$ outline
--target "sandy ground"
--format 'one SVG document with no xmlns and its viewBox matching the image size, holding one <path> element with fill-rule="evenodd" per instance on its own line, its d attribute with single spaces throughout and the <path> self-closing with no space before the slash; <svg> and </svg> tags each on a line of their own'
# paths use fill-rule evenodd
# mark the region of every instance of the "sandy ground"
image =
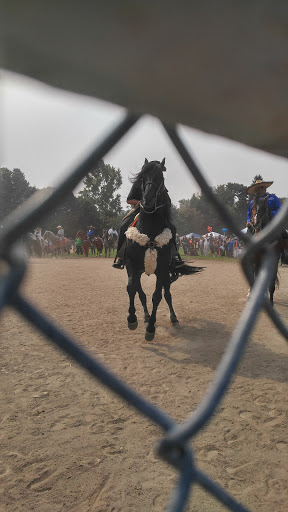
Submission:
<svg viewBox="0 0 288 512">
<path fill-rule="evenodd" d="M 13 311 L 6 309 L 1 320 L 1 359 L 0 512 L 36 511 L 47 512 L 106 512 L 164 510 L 177 474 L 156 456 L 155 445 L 161 439 L 162 431 L 101 385 L 50 343 Z M 160 304 L 155 341 L 149 344 L 144 339 L 143 315 L 137 299 L 139 326 L 136 331 L 128 331 L 126 323 L 128 305 L 126 272 L 111 269 L 112 259 L 32 259 L 22 291 L 29 299 L 81 342 L 95 356 L 134 388 L 178 421 L 184 420 L 197 406 L 205 394 L 246 301 L 247 285 L 237 262 L 205 261 L 206 269 L 202 274 L 180 278 L 172 287 L 175 309 L 181 324 L 175 330 L 169 322 L 168 308 L 164 301 Z M 287 425 L 288 365 L 288 346 L 267 317 L 262 314 L 228 393 L 214 418 L 192 442 L 197 465 L 253 512 L 287 511 L 288 429 Z M 194 488 L 187 510 L 201 512 L 227 510 L 202 489 Z M 280 288 L 275 295 L 275 305 L 288 324 L 288 267 L 280 269 Z M 143 285 L 150 299 L 156 278 L 144 276 Z"/>
</svg>

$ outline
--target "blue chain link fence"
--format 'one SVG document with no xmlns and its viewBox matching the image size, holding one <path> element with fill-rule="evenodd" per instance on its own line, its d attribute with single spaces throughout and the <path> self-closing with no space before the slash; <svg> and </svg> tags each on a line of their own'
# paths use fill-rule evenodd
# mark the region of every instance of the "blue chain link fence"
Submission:
<svg viewBox="0 0 288 512">
<path fill-rule="evenodd" d="M 129 130 L 141 117 L 129 113 L 96 148 L 45 200 L 36 194 L 21 208 L 5 219 L 0 238 L 0 309 L 8 304 L 50 339 L 58 347 L 98 380 L 148 419 L 163 428 L 164 433 L 157 449 L 158 455 L 179 472 L 179 478 L 167 507 L 168 511 L 179 512 L 184 510 L 194 484 L 197 484 L 209 492 L 232 511 L 243 512 L 248 510 L 196 466 L 191 441 L 198 431 L 208 423 L 227 391 L 261 310 L 264 309 L 284 338 L 288 339 L 288 330 L 266 296 L 266 291 L 278 260 L 271 244 L 283 231 L 288 215 L 288 202 L 283 206 L 280 213 L 271 222 L 255 239 L 243 233 L 224 205 L 216 198 L 178 134 L 175 126 L 163 125 L 169 137 L 201 189 L 230 229 L 246 245 L 241 260 L 243 269 L 248 279 L 248 269 L 255 254 L 261 253 L 262 265 L 249 299 L 244 308 L 221 361 L 215 373 L 214 380 L 200 404 L 183 423 L 179 424 L 161 410 L 132 389 L 83 349 L 64 332 L 60 330 L 41 312 L 22 297 L 18 290 L 26 270 L 26 260 L 18 249 L 16 240 L 29 230 L 52 209 L 56 207 L 97 164 Z"/>
</svg>

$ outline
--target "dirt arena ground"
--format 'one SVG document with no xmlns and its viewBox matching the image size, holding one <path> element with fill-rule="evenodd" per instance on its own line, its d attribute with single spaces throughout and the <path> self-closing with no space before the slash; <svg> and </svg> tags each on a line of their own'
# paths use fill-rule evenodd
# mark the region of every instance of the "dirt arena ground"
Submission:
<svg viewBox="0 0 288 512">
<path fill-rule="evenodd" d="M 6 309 L 1 320 L 1 354 L 0 511 L 82 512 L 163 511 L 175 482 L 176 473 L 156 456 L 155 447 L 162 434 L 161 430 L 93 379 L 11 310 Z M 136 331 L 128 331 L 126 323 L 128 305 L 126 271 L 112 270 L 112 259 L 59 258 L 53 259 L 32 260 L 22 291 L 34 303 L 82 343 L 96 357 L 134 388 L 178 421 L 183 421 L 197 406 L 205 394 L 246 301 L 247 285 L 237 261 L 205 261 L 206 270 L 201 274 L 182 278 L 172 285 L 174 305 L 180 324 L 176 329 L 170 325 L 167 305 L 162 301 L 159 308 L 156 337 L 153 343 L 145 343 L 143 316 L 137 299 L 139 326 Z M 262 313 L 228 393 L 210 424 L 192 441 L 198 466 L 253 512 L 287 511 L 288 429 L 287 425 L 288 367 L 288 345 L 266 316 Z M 214 512 L 228 510 L 203 490 L 196 488 L 191 495 L 187 511 Z M 288 325 L 288 268 L 280 267 L 280 288 L 275 295 L 275 305 Z M 150 299 L 155 277 L 143 276 L 143 285 Z"/>
</svg>

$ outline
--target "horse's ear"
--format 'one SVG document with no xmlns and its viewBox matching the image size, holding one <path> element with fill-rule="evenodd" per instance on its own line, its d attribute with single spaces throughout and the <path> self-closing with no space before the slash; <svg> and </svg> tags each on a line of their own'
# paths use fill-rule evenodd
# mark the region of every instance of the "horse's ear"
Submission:
<svg viewBox="0 0 288 512">
<path fill-rule="evenodd" d="M 165 163 L 165 159 L 164 157 L 161 163 L 162 171 L 166 171 Z"/>
<path fill-rule="evenodd" d="M 144 165 L 148 164 L 148 162 L 147 158 L 145 158 Z"/>
</svg>

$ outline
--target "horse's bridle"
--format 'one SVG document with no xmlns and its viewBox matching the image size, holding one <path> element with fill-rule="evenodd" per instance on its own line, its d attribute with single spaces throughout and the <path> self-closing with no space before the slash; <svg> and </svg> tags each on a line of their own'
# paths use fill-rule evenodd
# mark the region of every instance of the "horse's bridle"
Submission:
<svg viewBox="0 0 288 512">
<path fill-rule="evenodd" d="M 257 233 L 262 230 L 271 219 L 272 217 L 271 212 L 267 203 L 267 202 L 269 195 L 268 193 L 264 198 L 258 198 L 258 202 L 256 197 L 254 200 L 253 207 L 254 208 L 256 209 L 254 216 L 257 217 L 252 226 L 252 230 L 253 234 Z M 263 222 L 263 218 L 266 211 L 270 212 L 269 213 L 268 219 L 266 215 L 266 221 L 264 225 Z M 263 204 L 265 207 L 264 212 L 262 212 L 263 208 Z M 261 217 L 258 213 L 262 213 Z"/>
<path fill-rule="evenodd" d="M 165 190 L 164 182 L 164 178 L 163 178 L 156 192 L 155 197 L 155 206 L 154 210 L 150 211 L 145 210 L 144 206 L 140 202 L 140 206 L 146 214 L 150 214 L 155 213 L 155 211 L 165 206 L 165 203 L 162 204 L 158 206 L 157 207 L 158 195 Z M 155 186 L 155 183 L 152 181 L 148 181 L 144 184 L 142 180 L 142 184 L 141 187 L 143 192 L 144 192 L 147 185 L 151 185 Z"/>
</svg>

